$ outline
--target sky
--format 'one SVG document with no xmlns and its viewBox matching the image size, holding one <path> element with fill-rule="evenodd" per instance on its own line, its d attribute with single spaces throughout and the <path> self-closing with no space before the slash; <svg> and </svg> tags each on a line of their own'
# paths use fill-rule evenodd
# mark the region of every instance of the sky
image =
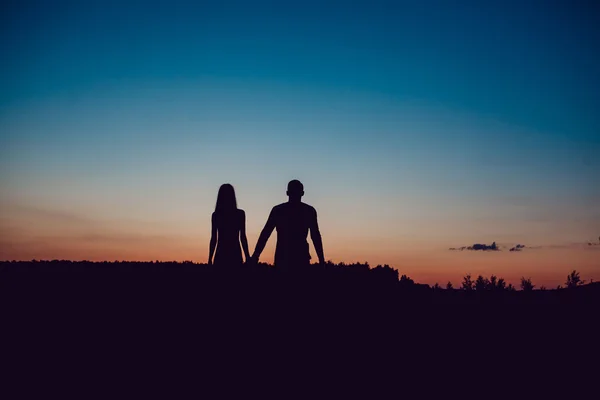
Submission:
<svg viewBox="0 0 600 400">
<path fill-rule="evenodd" d="M 542 285 L 557 286 L 575 268 L 586 279 L 600 280 L 600 51 L 600 7 L 592 1 L 369 1 L 361 2 L 163 1 L 24 1 L 3 2 L 0 25 L 0 188 L 0 260 L 60 259 L 93 260 L 207 260 L 211 216 L 220 184 L 233 183 L 240 208 L 245 209 L 251 252 L 272 206 L 285 201 L 286 182 L 297 178 L 305 184 L 305 201 L 317 209 L 327 260 L 391 265 L 421 283 L 459 283 L 465 273 L 502 276 L 515 284 L 522 275 Z M 448 250 L 496 241 L 501 251 Z M 273 235 L 260 260 L 272 262 L 275 239 Z M 526 246 L 520 251 L 508 251 L 518 243 Z"/>
</svg>

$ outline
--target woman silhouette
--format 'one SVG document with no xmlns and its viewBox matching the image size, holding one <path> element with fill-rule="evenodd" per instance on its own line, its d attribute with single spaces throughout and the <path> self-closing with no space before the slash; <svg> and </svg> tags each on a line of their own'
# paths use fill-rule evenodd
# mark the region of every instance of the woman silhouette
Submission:
<svg viewBox="0 0 600 400">
<path fill-rule="evenodd" d="M 240 266 L 243 264 L 240 240 L 247 262 L 250 258 L 245 228 L 245 212 L 237 207 L 237 203 L 234 189 L 231 184 L 223 184 L 219 189 L 215 211 L 212 215 L 212 231 L 209 252 L 209 265 L 213 265 L 213 255 L 215 255 L 214 260 L 215 265 L 230 267 Z"/>
</svg>

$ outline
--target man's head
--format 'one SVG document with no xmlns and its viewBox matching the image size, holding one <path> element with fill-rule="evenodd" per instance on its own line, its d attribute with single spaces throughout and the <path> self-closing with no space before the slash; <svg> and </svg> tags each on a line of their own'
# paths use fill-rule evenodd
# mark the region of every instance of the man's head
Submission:
<svg viewBox="0 0 600 400">
<path fill-rule="evenodd" d="M 287 190 L 287 192 L 286 192 L 290 200 L 295 201 L 300 201 L 300 200 L 304 194 L 304 190 L 303 185 L 299 180 L 293 180 L 288 183 Z"/>
</svg>

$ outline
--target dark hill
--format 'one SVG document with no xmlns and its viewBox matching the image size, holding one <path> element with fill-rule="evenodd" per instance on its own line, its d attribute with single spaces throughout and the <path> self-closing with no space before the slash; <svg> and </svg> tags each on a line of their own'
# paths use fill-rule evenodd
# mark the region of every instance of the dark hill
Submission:
<svg viewBox="0 0 600 400">
<path fill-rule="evenodd" d="M 592 357 L 587 351 L 598 343 L 597 309 L 600 304 L 600 285 L 596 283 L 570 289 L 523 292 L 503 290 L 446 290 L 417 284 L 385 265 L 372 268 L 362 264 L 316 266 L 299 274 L 287 274 L 263 264 L 236 270 L 221 269 L 192 263 L 146 263 L 126 262 L 104 263 L 56 261 L 48 262 L 4 262 L 0 264 L 0 305 L 4 346 L 15 353 L 3 359 L 17 377 L 52 377 L 52 382 L 83 382 L 90 378 L 111 387 L 120 379 L 151 387 L 148 377 L 160 380 L 173 375 L 205 386 L 224 378 L 223 391 L 249 390 L 257 385 L 271 390 L 282 385 L 285 394 L 323 386 L 338 388 L 338 396 L 348 389 L 379 378 L 378 388 L 397 386 L 415 379 L 477 379 L 491 376 L 511 382 L 583 369 L 582 359 Z"/>
</svg>

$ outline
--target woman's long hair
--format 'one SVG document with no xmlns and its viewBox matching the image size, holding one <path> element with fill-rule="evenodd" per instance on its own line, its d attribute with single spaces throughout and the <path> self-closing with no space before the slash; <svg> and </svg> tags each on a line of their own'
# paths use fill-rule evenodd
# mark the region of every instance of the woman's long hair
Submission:
<svg viewBox="0 0 600 400">
<path fill-rule="evenodd" d="M 216 213 L 223 214 L 230 212 L 237 209 L 237 204 L 235 192 L 234 187 L 230 184 L 224 184 L 219 188 L 218 195 L 215 210 Z"/>
</svg>

